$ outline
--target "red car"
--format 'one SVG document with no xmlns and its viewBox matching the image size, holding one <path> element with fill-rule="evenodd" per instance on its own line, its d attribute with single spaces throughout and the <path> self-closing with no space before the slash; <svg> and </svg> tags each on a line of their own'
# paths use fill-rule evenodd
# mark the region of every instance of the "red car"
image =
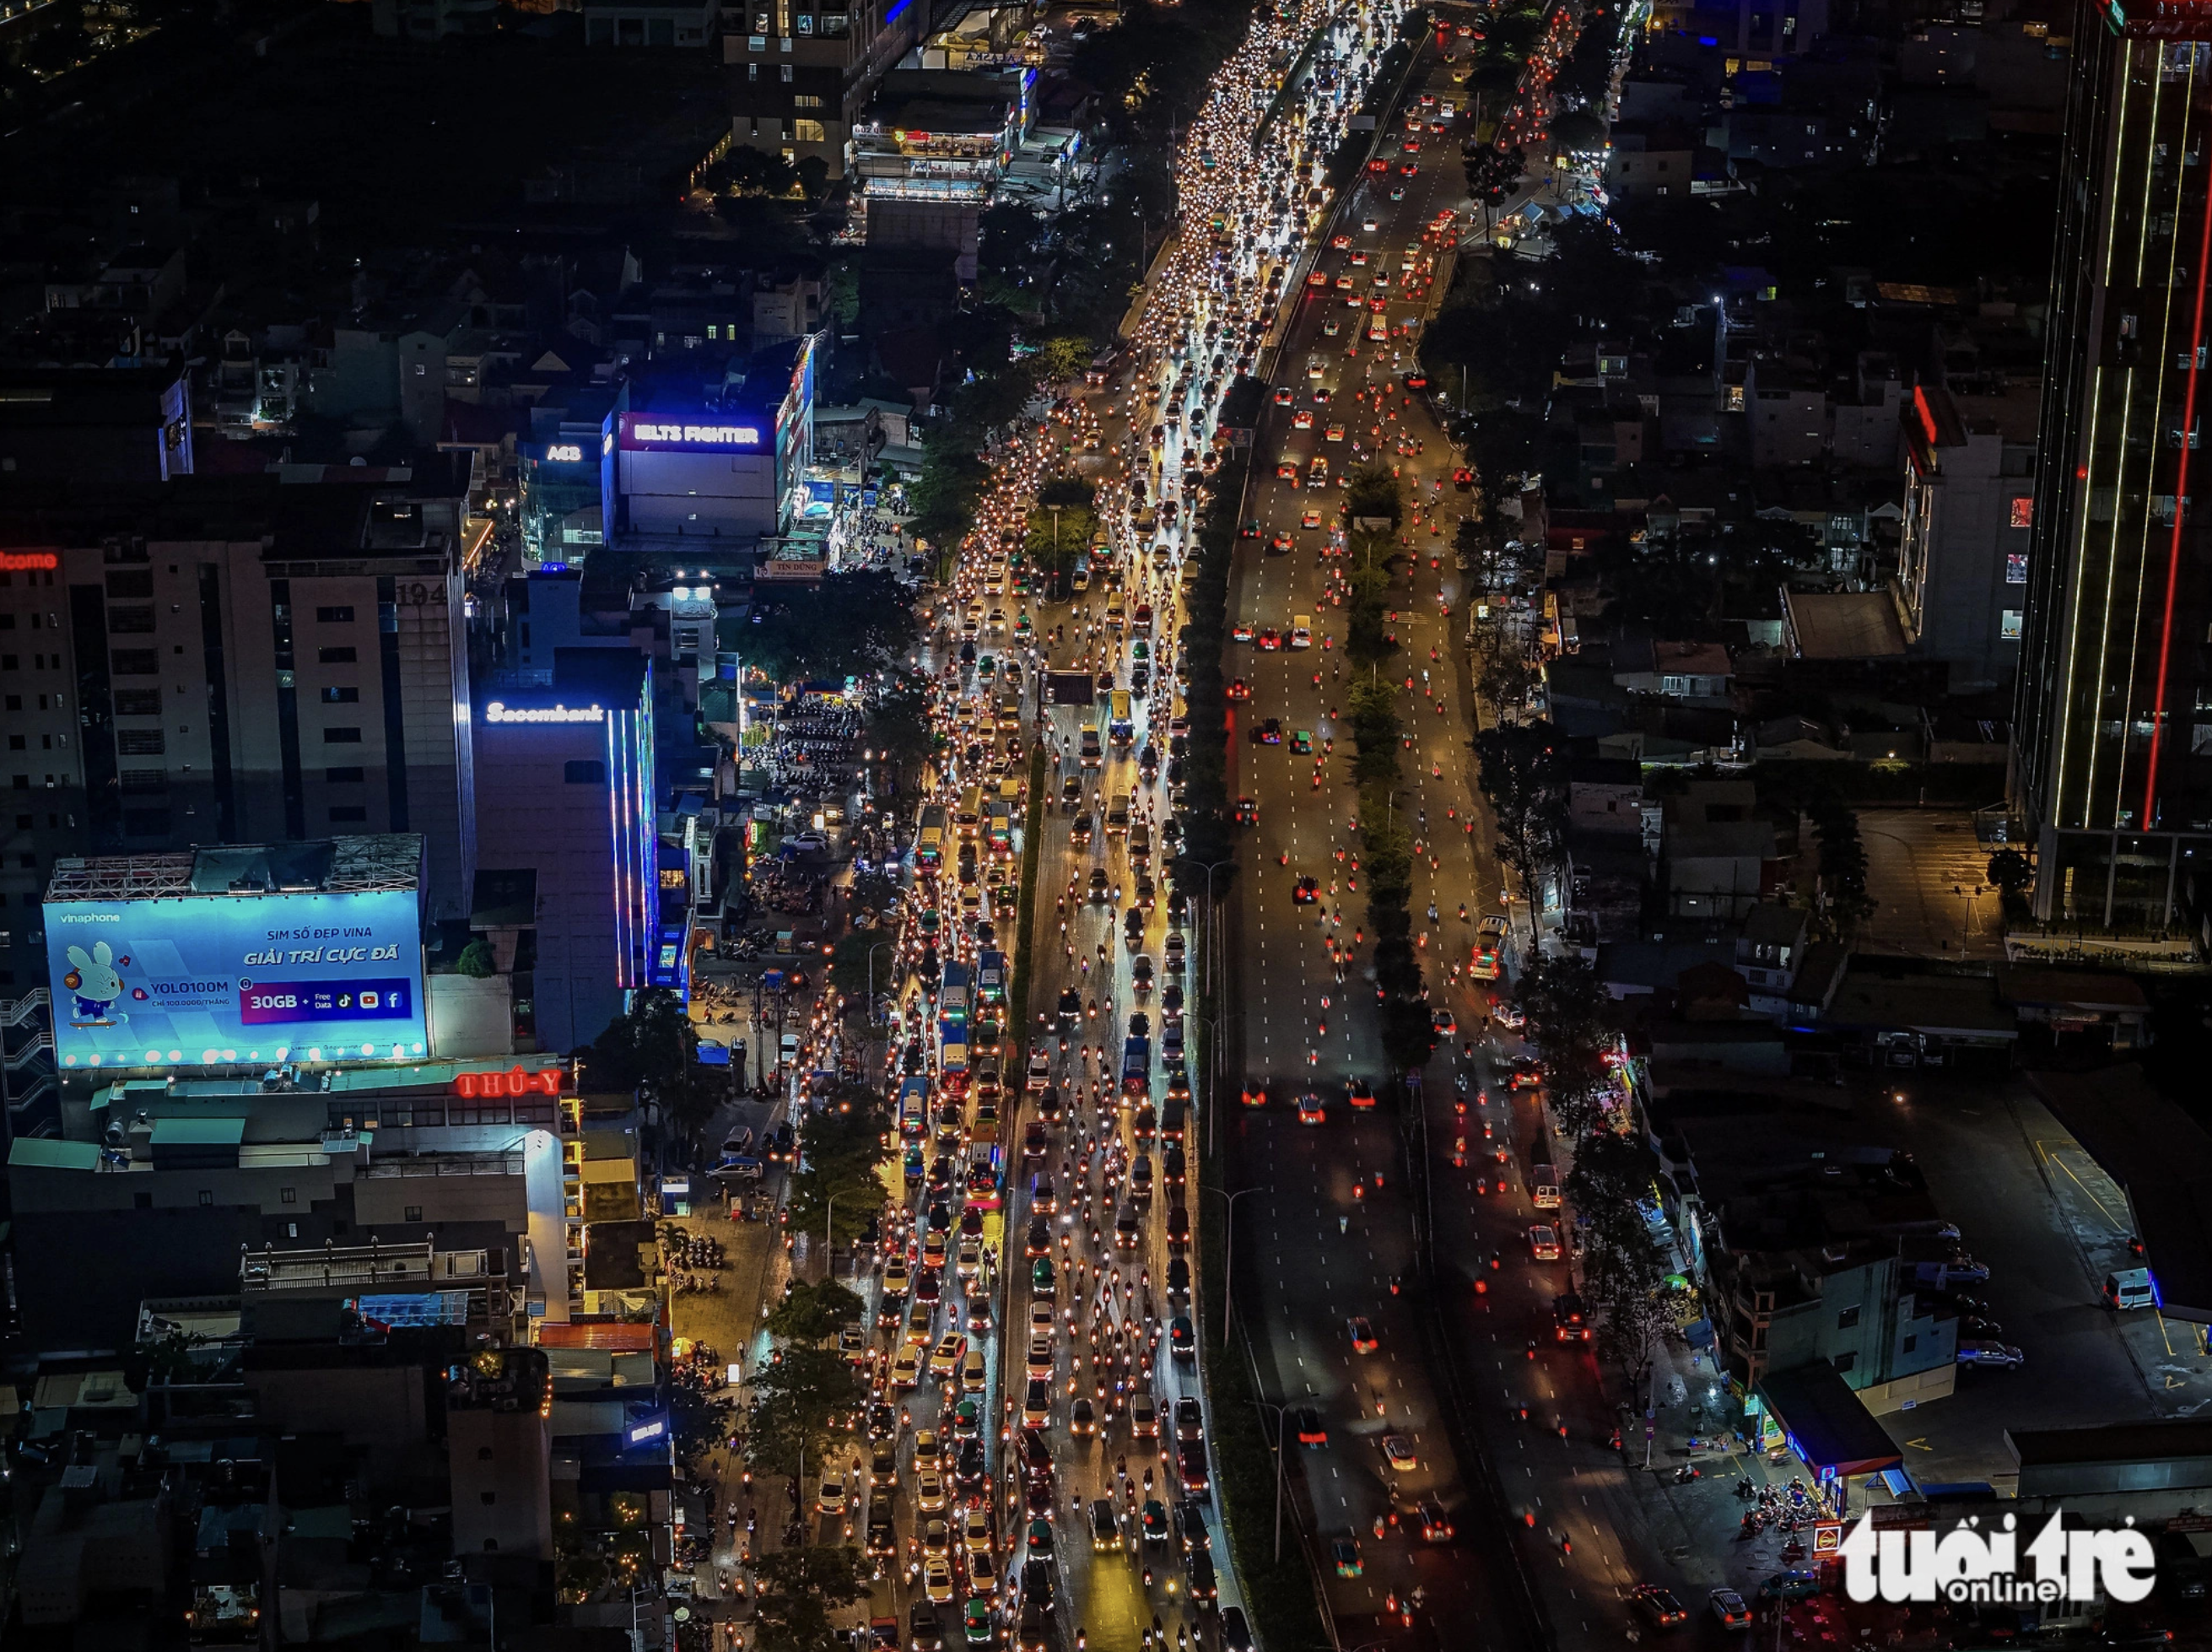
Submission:
<svg viewBox="0 0 2212 1652">
<path fill-rule="evenodd" d="M 1412 178 L 1418 174 L 1418 163 L 1413 161 L 1407 161 L 1401 164 L 1398 169 L 1400 175 L 1406 178 Z"/>
<path fill-rule="evenodd" d="M 1348 1105 L 1356 1109 L 1371 1109 L 1376 1106 L 1376 1096 L 1371 1083 L 1364 1079 L 1354 1079 L 1350 1084 L 1347 1096 Z"/>
<path fill-rule="evenodd" d="M 1279 651 L 1282 647 L 1282 638 L 1279 630 L 1272 626 L 1261 629 L 1257 635 L 1257 647 L 1263 651 Z"/>
<path fill-rule="evenodd" d="M 1256 823 L 1258 807 L 1255 799 L 1249 797 L 1239 797 L 1236 807 L 1236 820 L 1239 825 L 1251 825 Z"/>
<path fill-rule="evenodd" d="M 1369 168 L 1371 173 L 1380 174 L 1388 173 L 1389 164 L 1387 158 L 1378 157 L 1370 162 Z"/>
<path fill-rule="evenodd" d="M 1242 677 L 1232 680 L 1225 690 L 1226 697 L 1234 701 L 1249 701 L 1251 695 L 1251 690 L 1249 684 Z"/>
</svg>

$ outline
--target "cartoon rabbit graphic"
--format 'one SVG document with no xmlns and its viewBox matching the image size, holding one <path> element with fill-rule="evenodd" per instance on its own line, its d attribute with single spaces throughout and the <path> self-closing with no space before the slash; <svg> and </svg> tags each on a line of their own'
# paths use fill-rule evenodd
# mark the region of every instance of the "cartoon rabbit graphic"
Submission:
<svg viewBox="0 0 2212 1652">
<path fill-rule="evenodd" d="M 64 977 L 64 983 L 75 995 L 75 1021 L 78 1023 L 112 1024 L 112 1005 L 123 993 L 123 983 L 112 963 L 113 954 L 107 942 L 97 942 L 89 956 L 80 946 L 70 946 L 67 955 L 74 967 Z"/>
</svg>

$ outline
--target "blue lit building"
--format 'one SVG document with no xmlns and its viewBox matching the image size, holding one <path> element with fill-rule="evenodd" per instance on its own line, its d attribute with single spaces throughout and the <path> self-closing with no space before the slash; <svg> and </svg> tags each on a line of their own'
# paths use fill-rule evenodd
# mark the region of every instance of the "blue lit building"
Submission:
<svg viewBox="0 0 2212 1652">
<path fill-rule="evenodd" d="M 501 887 L 512 904 L 526 890 L 536 920 L 517 949 L 514 991 L 518 1028 L 532 1029 L 538 1050 L 564 1053 L 596 1038 L 627 1005 L 630 993 L 651 984 L 659 941 L 659 907 L 651 660 L 628 649 L 581 647 L 555 650 L 550 682 L 520 680 L 489 686 L 477 695 L 476 739 L 479 885 Z"/>
<path fill-rule="evenodd" d="M 801 501 L 805 471 L 812 462 L 817 334 L 758 350 L 720 384 L 705 386 L 678 372 L 630 383 L 602 435 L 603 515 L 610 544 L 667 550 L 695 548 L 702 554 L 775 537 L 786 529 Z"/>
</svg>

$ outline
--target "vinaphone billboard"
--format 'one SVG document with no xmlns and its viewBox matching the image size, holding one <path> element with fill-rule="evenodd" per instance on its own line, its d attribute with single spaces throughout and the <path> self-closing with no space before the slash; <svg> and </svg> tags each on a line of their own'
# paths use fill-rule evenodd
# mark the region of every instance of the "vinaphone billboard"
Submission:
<svg viewBox="0 0 2212 1652">
<path fill-rule="evenodd" d="M 292 890 L 47 901 L 45 914 L 58 1061 L 64 1069 L 213 1066 L 256 1062 L 421 1060 L 427 1050 L 418 891 L 411 890 Z"/>
</svg>

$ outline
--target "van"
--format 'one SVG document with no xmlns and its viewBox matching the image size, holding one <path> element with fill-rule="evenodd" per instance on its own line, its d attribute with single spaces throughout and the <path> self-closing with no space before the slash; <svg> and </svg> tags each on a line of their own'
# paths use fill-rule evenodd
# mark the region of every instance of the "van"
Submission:
<svg viewBox="0 0 2212 1652">
<path fill-rule="evenodd" d="M 1533 1204 L 1538 1210 L 1552 1210 L 1559 1208 L 1562 1201 L 1559 1175 L 1554 1166 L 1539 1162 L 1532 1166 L 1529 1174 L 1529 1183 Z"/>
<path fill-rule="evenodd" d="M 1109 805 L 1106 819 L 1106 829 L 1109 835 L 1125 833 L 1130 825 L 1131 805 L 1130 794 L 1125 792 L 1115 794 Z"/>
<path fill-rule="evenodd" d="M 981 787 L 970 786 L 963 791 L 956 811 L 956 825 L 960 839 L 973 841 L 978 836 L 981 823 L 982 801 Z"/>
<path fill-rule="evenodd" d="M 2150 1272 L 2146 1268 L 2136 1268 L 2107 1274 L 2104 1278 L 2102 1293 L 2105 1305 L 2114 1311 L 2130 1310 L 2157 1306 L 2157 1296 Z"/>
</svg>

